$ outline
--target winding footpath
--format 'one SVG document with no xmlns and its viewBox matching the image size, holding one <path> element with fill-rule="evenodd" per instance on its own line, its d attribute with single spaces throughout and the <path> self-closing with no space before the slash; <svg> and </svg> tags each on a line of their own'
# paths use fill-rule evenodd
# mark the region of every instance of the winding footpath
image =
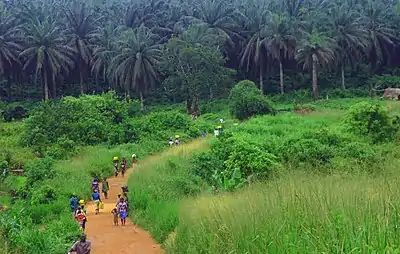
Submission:
<svg viewBox="0 0 400 254">
<path fill-rule="evenodd" d="M 104 203 L 104 209 L 100 210 L 99 214 L 95 216 L 95 208 L 93 202 L 89 202 L 87 207 L 88 219 L 85 233 L 88 235 L 88 240 L 92 241 L 92 254 L 164 254 L 165 252 L 156 242 L 149 233 L 138 227 L 128 217 L 125 226 L 113 226 L 113 216 L 111 213 L 117 202 L 117 196 L 121 191 L 121 186 L 126 184 L 129 176 L 133 171 L 138 170 L 145 165 L 148 166 L 154 165 L 173 156 L 190 156 L 193 152 L 207 146 L 207 139 L 198 139 L 186 144 L 183 144 L 155 155 L 148 156 L 132 168 L 127 170 L 124 178 L 118 175 L 118 178 L 112 177 L 108 179 L 110 188 L 108 196 L 108 199 L 101 199 Z"/>
<path fill-rule="evenodd" d="M 92 241 L 92 254 L 160 254 L 165 252 L 161 248 L 150 235 L 150 234 L 132 223 L 129 217 L 127 218 L 125 227 L 119 222 L 119 226 L 113 226 L 113 216 L 111 213 L 117 202 L 117 196 L 121 191 L 121 186 L 126 184 L 129 176 L 133 171 L 133 169 L 128 169 L 123 179 L 121 175 L 117 178 L 113 177 L 108 179 L 110 188 L 107 200 L 102 196 L 102 200 L 104 203 L 104 210 L 103 208 L 97 216 L 95 213 L 95 208 L 93 202 L 90 202 L 87 207 L 88 218 L 87 227 L 85 232 L 88 236 L 88 240 Z"/>
</svg>

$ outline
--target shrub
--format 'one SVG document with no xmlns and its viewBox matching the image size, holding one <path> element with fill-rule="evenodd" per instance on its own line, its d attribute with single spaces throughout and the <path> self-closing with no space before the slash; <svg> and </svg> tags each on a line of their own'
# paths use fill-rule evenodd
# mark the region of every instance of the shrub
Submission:
<svg viewBox="0 0 400 254">
<path fill-rule="evenodd" d="M 230 99 L 230 108 L 233 115 L 237 118 L 241 120 L 246 119 L 252 116 L 257 115 L 272 114 L 275 112 L 273 107 L 271 103 L 267 98 L 260 94 L 260 93 L 253 81 L 245 80 L 239 82 L 231 91 L 229 99 Z"/>
<path fill-rule="evenodd" d="M 52 159 L 48 158 L 37 158 L 27 163 L 25 167 L 25 177 L 26 175 L 28 181 L 28 185 L 35 184 L 41 181 L 54 178 L 56 174 L 53 168 L 53 164 L 54 162 Z"/>
<path fill-rule="evenodd" d="M 24 145 L 32 146 L 41 152 L 45 151 L 48 147 L 56 144 L 62 136 L 64 140 L 69 140 L 79 145 L 93 145 L 105 142 L 112 142 L 119 141 L 124 138 L 119 129 L 122 129 L 122 123 L 127 116 L 127 110 L 128 104 L 122 101 L 118 101 L 113 93 L 109 93 L 101 95 L 86 95 L 79 98 L 65 97 L 60 102 L 47 102 L 43 103 L 33 111 L 31 117 L 27 119 L 23 136 L 21 140 Z M 115 132 L 122 136 L 115 138 Z"/>
<path fill-rule="evenodd" d="M 28 111 L 21 105 L 14 105 L 12 104 L 7 107 L 6 108 L 2 114 L 5 122 L 10 122 L 13 120 L 21 120 L 27 117 L 28 115 Z"/>
<path fill-rule="evenodd" d="M 376 103 L 370 102 L 360 102 L 350 108 L 347 112 L 343 120 L 345 126 L 349 132 L 363 136 L 369 136 L 375 142 L 381 142 L 386 141 L 393 140 L 398 130 L 398 125 L 393 124 L 394 118 L 390 116 L 388 109 Z"/>
</svg>

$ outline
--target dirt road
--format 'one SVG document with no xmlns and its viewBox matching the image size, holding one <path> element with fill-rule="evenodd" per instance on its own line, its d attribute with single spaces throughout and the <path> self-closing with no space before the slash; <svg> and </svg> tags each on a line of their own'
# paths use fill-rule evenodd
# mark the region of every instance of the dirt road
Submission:
<svg viewBox="0 0 400 254">
<path fill-rule="evenodd" d="M 104 209 L 100 210 L 99 214 L 95 216 L 95 209 L 92 202 L 89 203 L 87 208 L 88 218 L 86 232 L 88 236 L 88 240 L 92 241 L 92 254 L 159 254 L 164 252 L 156 242 L 151 238 L 150 234 L 134 225 L 128 217 L 125 226 L 113 226 L 113 215 L 110 213 L 115 206 L 117 201 L 117 196 L 121 191 L 121 186 L 126 183 L 129 175 L 133 170 L 129 169 L 123 179 L 122 176 L 109 178 L 108 181 L 110 186 L 109 199 L 104 199 L 102 194 L 102 199 L 104 203 Z"/>
</svg>

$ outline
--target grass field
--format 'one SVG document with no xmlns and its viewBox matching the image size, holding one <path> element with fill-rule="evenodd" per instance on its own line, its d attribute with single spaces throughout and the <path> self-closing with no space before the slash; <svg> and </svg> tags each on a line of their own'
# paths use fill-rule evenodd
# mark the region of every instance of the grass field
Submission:
<svg viewBox="0 0 400 254">
<path fill-rule="evenodd" d="M 154 165 L 144 165 L 142 169 L 130 179 L 135 210 L 133 218 L 142 226 L 150 230 L 157 240 L 163 242 L 168 253 L 350 253 L 400 253 L 400 231 L 398 225 L 400 221 L 400 185 L 397 166 L 400 161 L 400 154 L 396 143 L 370 144 L 366 138 L 344 133 L 341 124 L 346 109 L 360 100 L 358 99 L 314 103 L 317 111 L 309 115 L 299 116 L 289 113 L 276 117 L 271 116 L 255 118 L 232 129 L 234 134 L 255 145 L 261 146 L 268 150 L 278 149 L 286 140 L 295 140 L 315 131 L 326 129 L 344 139 L 339 149 L 335 144 L 329 146 L 333 155 L 328 164 L 310 166 L 307 162 L 288 165 L 267 182 L 255 183 L 234 192 L 214 195 L 200 187 L 201 181 L 194 180 L 189 169 L 190 156 L 184 155 L 158 157 L 161 161 Z M 390 109 L 391 114 L 399 114 L 400 106 L 398 102 L 384 102 L 380 102 Z M 185 195 L 179 183 L 194 183 L 193 190 L 189 195 Z M 356 149 L 364 153 L 363 157 L 352 157 Z M 314 152 L 308 148 L 307 153 Z"/>
</svg>

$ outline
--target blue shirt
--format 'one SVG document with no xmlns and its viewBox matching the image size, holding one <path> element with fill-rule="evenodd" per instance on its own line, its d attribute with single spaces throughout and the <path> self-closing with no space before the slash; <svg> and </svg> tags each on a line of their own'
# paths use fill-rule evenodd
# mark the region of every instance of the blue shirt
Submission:
<svg viewBox="0 0 400 254">
<path fill-rule="evenodd" d="M 78 206 L 78 199 L 75 197 L 71 197 L 70 202 L 70 206 L 73 211 L 77 210 Z"/>
<path fill-rule="evenodd" d="M 98 192 L 94 192 L 92 195 L 94 201 L 95 200 L 96 202 L 96 200 L 100 200 L 100 194 Z"/>
</svg>

